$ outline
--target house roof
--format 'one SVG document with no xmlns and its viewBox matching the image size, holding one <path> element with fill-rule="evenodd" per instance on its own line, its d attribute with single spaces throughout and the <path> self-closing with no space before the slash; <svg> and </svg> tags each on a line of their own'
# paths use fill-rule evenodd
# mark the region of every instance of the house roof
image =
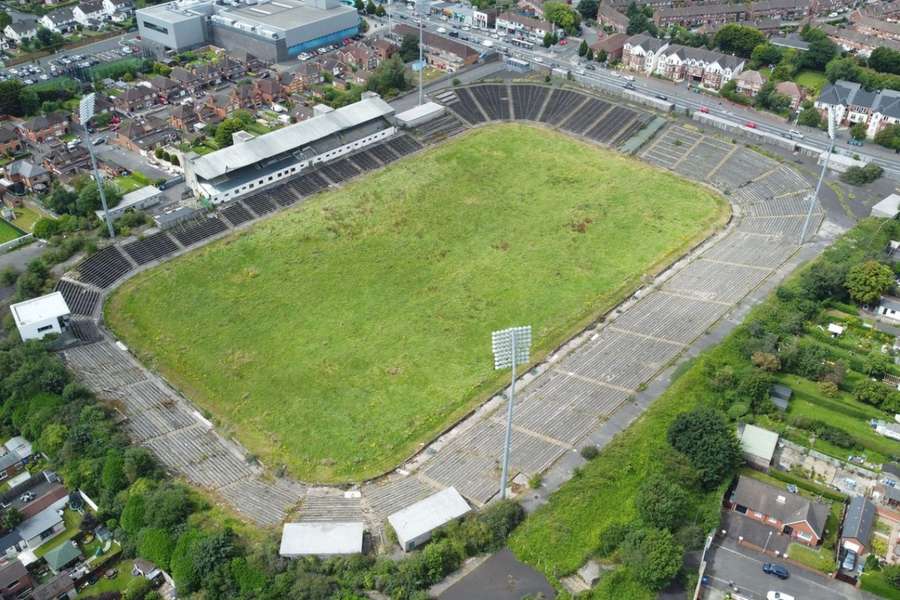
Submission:
<svg viewBox="0 0 900 600">
<path fill-rule="evenodd" d="M 464 59 L 480 55 L 479 51 L 465 44 L 426 31 L 422 33 L 424 45 L 431 48 L 435 48 Z M 394 27 L 394 31 L 402 36 L 409 34 L 418 36 L 418 30 L 408 25 L 403 24 L 399 24 Z"/>
<path fill-rule="evenodd" d="M 638 46 L 648 51 L 656 52 L 667 45 L 666 41 L 655 38 L 645 33 L 642 33 L 631 36 L 625 43 L 633 47 Z"/>
<path fill-rule="evenodd" d="M 876 216 L 886 218 L 895 218 L 900 210 L 900 194 L 891 194 L 877 203 L 870 209 L 871 216 Z"/>
<path fill-rule="evenodd" d="M 737 81 L 742 82 L 753 85 L 762 85 L 765 81 L 762 75 L 758 71 L 754 70 L 746 70 L 741 73 L 736 77 Z"/>
<path fill-rule="evenodd" d="M 198 77 L 191 71 L 182 67 L 178 66 L 173 68 L 170 74 L 170 77 L 175 80 L 179 81 L 183 83 L 187 83 L 194 82 Z"/>
<path fill-rule="evenodd" d="M 166 91 L 178 88 L 179 87 L 179 83 L 167 77 L 160 75 L 158 75 L 149 81 L 154 88 L 161 90 Z"/>
<path fill-rule="evenodd" d="M 305 522 L 284 524 L 279 554 L 286 557 L 307 556 L 325 556 L 357 554 L 362 552 L 364 526 L 363 522 Z"/>
<path fill-rule="evenodd" d="M 782 81 L 775 85 L 775 91 L 780 94 L 790 97 L 801 97 L 802 93 L 798 85 L 791 81 Z"/>
<path fill-rule="evenodd" d="M 504 12 L 497 16 L 497 20 L 503 20 L 519 24 L 530 29 L 546 31 L 551 31 L 553 27 L 551 23 L 543 20 L 527 16 L 509 12 Z"/>
<path fill-rule="evenodd" d="M 31 593 L 30 600 L 55 600 L 59 598 L 64 594 L 74 589 L 75 585 L 70 575 L 66 573 L 60 573 L 48 581 L 34 589 Z"/>
<path fill-rule="evenodd" d="M 68 7 L 61 7 L 48 12 L 45 16 L 57 25 L 71 23 L 74 19 L 74 14 L 72 9 Z"/>
<path fill-rule="evenodd" d="M 11 531 L 0 537 L 0 554 L 5 554 L 7 550 L 22 541 L 22 538 L 15 531 Z"/>
<path fill-rule="evenodd" d="M 28 572 L 24 565 L 19 560 L 13 560 L 0 568 L 0 589 L 5 589 L 11 586 L 24 577 L 28 576 Z"/>
<path fill-rule="evenodd" d="M 846 81 L 842 80 L 838 80 L 833 84 L 828 85 L 823 88 L 819 98 L 819 103 L 834 105 L 846 105 L 851 104 L 856 93 L 861 87 L 859 83 Z"/>
<path fill-rule="evenodd" d="M 775 518 L 788 525 L 802 522 L 806 522 L 818 537 L 822 536 L 829 509 L 827 505 L 809 500 L 799 495 L 787 492 L 746 476 L 740 476 L 736 487 L 731 497 L 731 502 Z"/>
<path fill-rule="evenodd" d="M 102 0 L 86 0 L 79 2 L 78 7 L 84 13 L 88 15 L 91 14 L 104 11 Z"/>
<path fill-rule="evenodd" d="M 42 165 L 39 164 L 26 159 L 21 159 L 11 163 L 6 166 L 5 171 L 8 176 L 18 175 L 27 178 L 32 178 L 47 174 L 47 172 Z"/>
<path fill-rule="evenodd" d="M 792 396 L 793 393 L 791 388 L 785 385 L 781 384 L 774 384 L 771 389 L 771 395 L 782 399 L 789 400 Z"/>
<path fill-rule="evenodd" d="M 854 496 L 851 500 L 845 515 L 841 531 L 841 538 L 853 538 L 858 540 L 867 545 L 871 534 L 876 515 L 875 506 L 863 496 Z"/>
<path fill-rule="evenodd" d="M 81 552 L 72 540 L 66 540 L 66 541 L 44 553 L 44 558 L 48 565 L 52 570 L 57 572 L 81 556 Z"/>
<path fill-rule="evenodd" d="M 786 36 L 774 36 L 769 40 L 773 45 L 788 48 L 804 51 L 808 50 L 809 46 L 809 43 L 803 40 L 797 34 L 791 34 Z"/>
<path fill-rule="evenodd" d="M 777 433 L 749 424 L 744 426 L 740 441 L 743 452 L 767 461 L 769 464 L 772 461 L 779 437 Z"/>
<path fill-rule="evenodd" d="M 9 27 L 16 33 L 20 35 L 29 33 L 36 30 L 37 26 L 37 21 L 33 19 L 24 19 L 24 20 L 10 24 Z"/>
<path fill-rule="evenodd" d="M 6 143 L 18 139 L 18 135 L 13 127 L 5 125 L 0 125 L 0 143 Z"/>
<path fill-rule="evenodd" d="M 616 52 L 620 51 L 629 37 L 626 33 L 617 33 L 598 40 L 590 47 L 595 51 L 603 50 L 609 52 Z"/>
<path fill-rule="evenodd" d="M 389 515 L 388 520 L 402 543 L 415 539 L 471 511 L 469 505 L 454 487 L 450 487 L 438 492 L 395 513 Z"/>
<path fill-rule="evenodd" d="M 62 522 L 62 518 L 59 513 L 68 504 L 68 497 L 64 497 L 59 500 L 33 517 L 22 522 L 15 529 L 17 533 L 21 536 L 23 540 L 29 540 L 37 536 L 47 530 Z"/>
<path fill-rule="evenodd" d="M 57 291 L 11 305 L 10 309 L 14 317 L 17 326 L 21 328 L 50 319 L 67 315 L 71 312 L 61 293 Z M 16 453 L 9 453 L 17 460 L 22 460 Z"/>
<path fill-rule="evenodd" d="M 40 115 L 26 121 L 21 124 L 21 128 L 34 132 L 41 131 L 65 122 L 68 120 L 68 115 L 62 111 L 55 111 L 46 115 Z"/>
</svg>

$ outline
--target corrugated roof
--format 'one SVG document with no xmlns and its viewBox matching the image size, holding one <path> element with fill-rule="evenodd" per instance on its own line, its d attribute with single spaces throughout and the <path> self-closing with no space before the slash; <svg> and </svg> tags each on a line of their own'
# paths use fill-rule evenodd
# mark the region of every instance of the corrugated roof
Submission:
<svg viewBox="0 0 900 600">
<path fill-rule="evenodd" d="M 333 111 L 329 113 L 294 124 L 245 142 L 194 159 L 193 167 L 196 174 L 206 180 L 210 180 L 230 172 L 296 149 L 301 148 L 325 137 L 377 118 L 391 115 L 395 110 L 379 97 L 371 97 Z"/>
<path fill-rule="evenodd" d="M 388 521 L 394 529 L 398 538 L 404 545 L 408 541 L 413 540 L 469 512 L 470 508 L 465 500 L 453 486 L 432 495 L 408 507 L 389 516 Z"/>
</svg>

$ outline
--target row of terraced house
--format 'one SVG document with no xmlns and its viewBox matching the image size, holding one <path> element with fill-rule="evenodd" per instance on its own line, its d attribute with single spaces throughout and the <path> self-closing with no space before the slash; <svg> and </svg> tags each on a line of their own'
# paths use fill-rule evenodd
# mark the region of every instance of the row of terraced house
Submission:
<svg viewBox="0 0 900 600">
<path fill-rule="evenodd" d="M 639 34 L 631 37 L 624 44 L 622 54 L 622 63 L 627 69 L 651 76 L 655 75 L 678 82 L 687 80 L 701 85 L 706 88 L 717 90 L 742 72 L 747 61 L 743 58 L 701 48 L 693 48 L 654 38 L 646 34 Z"/>
</svg>

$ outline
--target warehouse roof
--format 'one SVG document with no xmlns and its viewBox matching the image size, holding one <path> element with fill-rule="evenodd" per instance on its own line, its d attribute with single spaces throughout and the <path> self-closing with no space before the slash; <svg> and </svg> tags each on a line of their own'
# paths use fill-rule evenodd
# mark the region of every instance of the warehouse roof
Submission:
<svg viewBox="0 0 900 600">
<path fill-rule="evenodd" d="M 327 556 L 353 554 L 362 553 L 362 547 L 364 526 L 363 522 L 305 522 L 301 523 L 288 523 L 284 525 L 279 554 L 286 557 L 308 556 Z"/>
<path fill-rule="evenodd" d="M 49 294 L 14 304 L 10 308 L 18 327 L 22 327 L 48 319 L 68 315 L 70 311 L 61 293 L 57 291 Z"/>
<path fill-rule="evenodd" d="M 353 7 L 338 3 L 331 8 L 319 8 L 312 2 L 305 2 L 301 0 L 278 0 L 270 2 L 227 8 L 219 13 L 220 18 L 215 20 L 220 23 L 222 19 L 234 19 L 242 23 L 265 26 L 277 31 L 283 31 L 330 18 L 338 12 L 356 12 Z"/>
<path fill-rule="evenodd" d="M 470 508 L 465 500 L 453 486 L 432 495 L 408 507 L 389 516 L 388 520 L 401 543 L 415 539 L 469 512 Z"/>
<path fill-rule="evenodd" d="M 301 148 L 325 137 L 378 118 L 385 117 L 393 113 L 394 109 L 379 97 L 372 96 L 325 114 L 283 128 L 242 143 L 193 159 L 194 172 L 202 178 L 210 180 L 235 170 L 246 167 L 289 151 Z"/>
</svg>

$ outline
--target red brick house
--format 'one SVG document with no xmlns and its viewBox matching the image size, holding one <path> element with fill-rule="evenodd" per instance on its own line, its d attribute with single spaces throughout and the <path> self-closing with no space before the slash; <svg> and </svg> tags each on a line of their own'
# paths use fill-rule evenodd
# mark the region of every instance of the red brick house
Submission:
<svg viewBox="0 0 900 600">
<path fill-rule="evenodd" d="M 180 104 L 173 107 L 170 116 L 170 123 L 174 129 L 184 131 L 191 131 L 194 125 L 199 122 L 199 117 L 192 104 Z"/>
<path fill-rule="evenodd" d="M 173 68 L 170 74 L 170 78 L 178 83 L 184 91 L 192 94 L 199 90 L 202 86 L 200 78 L 194 71 L 178 66 Z"/>
<path fill-rule="evenodd" d="M 22 143 L 16 131 L 13 127 L 6 125 L 0 125 L 0 153 L 5 154 L 14 154 L 20 152 L 22 149 Z"/>
<path fill-rule="evenodd" d="M 604 51 L 607 53 L 607 60 L 611 62 L 622 59 L 624 45 L 630 36 L 624 33 L 616 33 L 599 40 L 590 46 L 596 56 L 599 52 Z"/>
<path fill-rule="evenodd" d="M 148 152 L 178 139 L 178 133 L 170 126 L 169 122 L 149 115 L 144 119 L 136 119 L 124 122 L 118 130 L 113 143 L 124 147 L 136 152 Z"/>
<path fill-rule="evenodd" d="M 281 83 L 276 78 L 268 78 L 264 79 L 258 79 L 254 80 L 254 91 L 256 103 L 271 104 L 283 100 L 285 96 Z"/>
<path fill-rule="evenodd" d="M 7 178 L 15 183 L 21 182 L 25 189 L 29 191 L 37 191 L 47 186 L 50 181 L 50 175 L 43 166 L 29 159 L 22 159 L 9 163 L 4 169 Z"/>
<path fill-rule="evenodd" d="M 393 56 L 393 54 L 399 50 L 399 48 L 396 44 L 384 39 L 379 39 L 372 43 L 373 50 L 377 57 L 379 62 L 383 62 Z"/>
<path fill-rule="evenodd" d="M 127 89 L 120 95 L 115 98 L 114 103 L 115 107 L 119 110 L 128 113 L 134 112 L 151 107 L 157 103 L 157 95 L 153 88 L 145 85 L 136 85 Z"/>
<path fill-rule="evenodd" d="M 177 81 L 161 75 L 156 75 L 150 82 L 153 90 L 160 100 L 166 102 L 171 102 L 177 97 L 185 93 Z"/>
<path fill-rule="evenodd" d="M 296 70 L 289 72 L 283 72 L 280 76 L 280 82 L 289 94 L 299 93 L 310 87 L 318 84 L 322 82 L 321 66 L 315 62 L 309 61 L 301 64 Z"/>
<path fill-rule="evenodd" d="M 803 92 L 797 84 L 791 81 L 783 81 L 775 85 L 775 92 L 790 98 L 791 102 L 790 106 L 792 110 L 797 110 L 804 98 Z"/>
<path fill-rule="evenodd" d="M 357 69 L 372 71 L 377 68 L 379 61 L 377 54 L 373 50 L 362 44 L 354 44 L 344 48 L 338 52 L 338 59 L 345 64 Z"/>
<path fill-rule="evenodd" d="M 732 510 L 768 526 L 780 533 L 788 535 L 797 541 L 810 546 L 818 545 L 824 534 L 825 523 L 830 511 L 828 505 L 812 501 L 797 494 L 790 493 L 745 476 L 740 476 L 729 501 Z"/>
<path fill-rule="evenodd" d="M 33 588 L 34 582 L 31 576 L 23 564 L 18 560 L 12 560 L 0 568 L 0 597 L 7 598 L 25 597 L 27 592 Z"/>
<path fill-rule="evenodd" d="M 60 144 L 46 155 L 43 161 L 44 168 L 58 178 L 67 178 L 81 171 L 89 168 L 90 160 L 88 151 L 80 145 L 69 150 L 64 145 Z"/>
<path fill-rule="evenodd" d="M 758 94 L 765 83 L 765 78 L 761 75 L 759 71 L 753 70 L 742 71 L 735 79 L 737 92 L 749 97 L 754 97 Z"/>
<path fill-rule="evenodd" d="M 61 137 L 67 133 L 69 124 L 68 115 L 62 111 L 57 111 L 47 115 L 37 116 L 24 122 L 20 126 L 20 131 L 22 136 L 28 141 L 35 143 L 42 143 L 47 139 L 53 137 Z"/>
</svg>

